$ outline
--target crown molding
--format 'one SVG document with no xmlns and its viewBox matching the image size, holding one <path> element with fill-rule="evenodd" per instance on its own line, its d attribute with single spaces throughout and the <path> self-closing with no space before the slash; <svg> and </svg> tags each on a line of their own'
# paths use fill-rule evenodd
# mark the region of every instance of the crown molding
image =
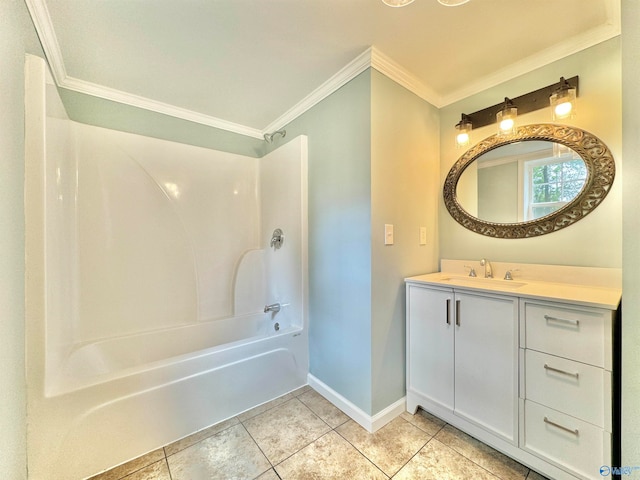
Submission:
<svg viewBox="0 0 640 480">
<path fill-rule="evenodd" d="M 235 123 L 211 116 L 186 109 L 115 89 L 67 76 L 63 83 L 57 83 L 60 87 L 88 95 L 139 108 L 204 125 L 263 140 L 263 134 L 260 130 Z"/>
<path fill-rule="evenodd" d="M 441 96 L 411 73 L 373 46 L 363 52 L 302 100 L 261 130 L 231 122 L 215 117 L 72 77 L 67 74 L 62 55 L 45 0 L 25 0 L 56 83 L 59 87 L 185 120 L 262 140 L 265 133 L 280 129 L 333 93 L 368 68 L 373 68 L 437 108 L 441 108 L 526 73 L 619 35 L 621 30 L 619 0 L 608 0 L 607 5 L 608 23 L 574 38 L 485 76 L 450 94 Z"/>
<path fill-rule="evenodd" d="M 620 35 L 621 31 L 620 5 L 618 0 L 612 0 L 607 3 L 608 23 L 581 34 L 526 58 L 507 67 L 494 72 L 490 75 L 484 76 L 462 88 L 442 97 L 440 103 L 435 106 L 441 108 L 483 91 L 576 53 Z"/>
<path fill-rule="evenodd" d="M 66 79 L 67 75 L 61 52 L 48 10 L 43 0 L 25 0 L 28 9 L 49 64 L 55 81 L 58 85 Z"/>
<path fill-rule="evenodd" d="M 262 139 L 263 135 L 262 131 L 218 118 L 122 91 L 72 77 L 67 74 L 62 55 L 48 10 L 44 0 L 25 0 L 54 78 L 58 87 L 127 105 L 163 114 L 177 118 L 251 137 Z"/>
<path fill-rule="evenodd" d="M 343 86 L 351 80 L 371 66 L 371 60 L 374 47 L 370 47 L 345 66 L 315 90 L 281 116 L 267 126 L 264 130 L 265 133 L 277 130 L 289 123 Z"/>
<path fill-rule="evenodd" d="M 375 69 L 400 85 L 404 87 L 424 100 L 436 106 L 441 103 L 441 97 L 432 89 L 423 83 L 411 73 L 373 46 L 371 49 L 371 66 Z"/>
<path fill-rule="evenodd" d="M 305 98 L 265 128 L 264 132 L 275 131 L 283 127 L 346 84 L 369 67 L 373 68 L 426 101 L 435 105 L 439 102 L 439 98 L 435 92 L 421 82 L 413 75 L 381 52 L 373 45 L 366 50 Z"/>
</svg>

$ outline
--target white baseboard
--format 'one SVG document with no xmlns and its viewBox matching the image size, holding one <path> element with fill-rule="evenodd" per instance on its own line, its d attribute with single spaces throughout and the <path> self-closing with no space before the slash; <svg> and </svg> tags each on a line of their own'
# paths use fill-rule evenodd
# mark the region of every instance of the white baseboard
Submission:
<svg viewBox="0 0 640 480">
<path fill-rule="evenodd" d="M 369 432 L 373 433 L 398 416 L 406 410 L 406 397 L 401 398 L 373 416 L 369 415 L 340 394 L 328 386 L 312 375 L 308 373 L 308 384 L 315 390 L 332 403 Z"/>
</svg>

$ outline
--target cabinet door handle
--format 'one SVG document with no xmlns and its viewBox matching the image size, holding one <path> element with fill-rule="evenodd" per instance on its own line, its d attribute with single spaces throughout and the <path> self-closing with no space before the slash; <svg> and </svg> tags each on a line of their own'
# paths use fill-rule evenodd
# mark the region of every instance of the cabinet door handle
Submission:
<svg viewBox="0 0 640 480">
<path fill-rule="evenodd" d="M 577 429 L 571 429 L 550 420 L 545 416 L 544 419 L 544 423 L 548 424 L 567 432 L 573 434 L 577 436 L 579 435 L 579 430 Z"/>
<path fill-rule="evenodd" d="M 568 324 L 575 326 L 579 326 L 579 320 L 571 320 L 560 318 L 555 317 L 547 315 L 544 315 L 544 318 L 547 322 L 552 321 Z"/>
<path fill-rule="evenodd" d="M 455 313 L 456 323 L 457 326 L 460 326 L 460 300 L 456 300 L 456 309 Z"/>
<path fill-rule="evenodd" d="M 446 299 L 446 324 L 449 325 L 450 325 L 450 309 L 451 301 L 450 299 Z"/>
<path fill-rule="evenodd" d="M 574 377 L 577 379 L 579 378 L 579 374 L 578 372 L 574 373 L 565 371 L 563 370 L 548 366 L 547 364 L 544 364 L 544 369 L 547 370 L 566 375 Z"/>
</svg>

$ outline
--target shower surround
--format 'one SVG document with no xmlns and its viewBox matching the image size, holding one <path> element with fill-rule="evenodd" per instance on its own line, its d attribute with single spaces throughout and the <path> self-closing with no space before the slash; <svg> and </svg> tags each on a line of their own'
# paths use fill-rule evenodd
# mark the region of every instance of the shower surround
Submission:
<svg viewBox="0 0 640 480">
<path fill-rule="evenodd" d="M 29 478 L 85 478 L 274 398 L 305 384 L 308 373 L 306 239 L 306 137 L 299 137 L 261 159 L 226 153 L 70 122 L 41 58 L 26 58 L 26 143 L 27 353 Z M 280 249 L 269 246 L 274 229 L 281 228 L 285 238 Z M 279 303 L 280 311 L 264 313 L 265 305 Z"/>
</svg>

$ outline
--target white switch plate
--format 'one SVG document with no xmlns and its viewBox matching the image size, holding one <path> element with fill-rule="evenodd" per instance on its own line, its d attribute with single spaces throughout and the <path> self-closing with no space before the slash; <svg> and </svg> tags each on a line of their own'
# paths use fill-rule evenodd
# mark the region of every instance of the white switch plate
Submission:
<svg viewBox="0 0 640 480">
<path fill-rule="evenodd" d="M 427 231 L 426 227 L 420 227 L 419 230 L 419 244 L 422 245 L 426 245 L 427 241 Z"/>
<path fill-rule="evenodd" d="M 394 226 L 391 224 L 385 224 L 385 235 L 384 244 L 387 245 L 393 245 L 394 241 Z"/>
</svg>

